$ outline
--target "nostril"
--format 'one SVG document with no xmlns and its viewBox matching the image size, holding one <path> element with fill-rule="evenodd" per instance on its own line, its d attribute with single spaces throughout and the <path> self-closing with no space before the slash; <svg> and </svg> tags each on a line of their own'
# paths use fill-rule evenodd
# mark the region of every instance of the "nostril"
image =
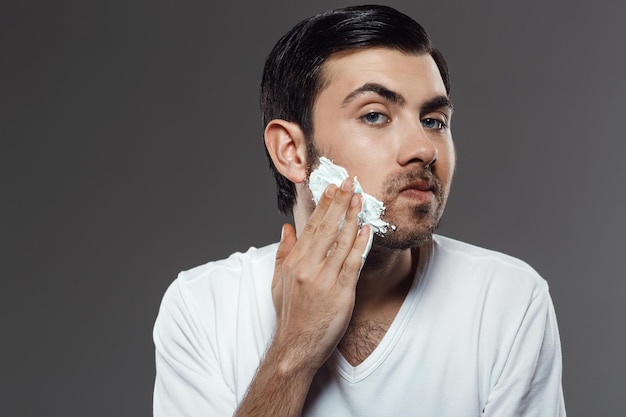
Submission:
<svg viewBox="0 0 626 417">
<path fill-rule="evenodd" d="M 438 149 L 435 148 L 435 152 L 431 161 L 426 164 L 425 167 L 430 168 L 428 167 L 434 166 L 437 160 L 438 156 Z"/>
</svg>

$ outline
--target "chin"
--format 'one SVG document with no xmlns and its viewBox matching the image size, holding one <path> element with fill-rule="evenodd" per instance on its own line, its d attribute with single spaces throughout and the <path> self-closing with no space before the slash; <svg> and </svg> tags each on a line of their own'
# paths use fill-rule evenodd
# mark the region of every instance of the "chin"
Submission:
<svg viewBox="0 0 626 417">
<path fill-rule="evenodd" d="M 394 213 L 389 212 L 384 216 L 384 220 L 396 226 L 396 230 L 390 231 L 383 236 L 374 236 L 374 244 L 387 249 L 396 250 L 403 250 L 420 247 L 431 240 L 433 234 L 438 227 L 441 216 L 439 210 L 433 210 L 431 205 L 417 207 L 412 213 L 405 215 L 394 215 Z"/>
<path fill-rule="evenodd" d="M 374 239 L 374 244 L 392 250 L 405 250 L 419 247 L 429 242 L 438 226 L 438 222 L 434 223 L 422 224 L 396 224 L 396 231 L 389 231 L 386 235 L 382 236 L 375 235 Z"/>
<path fill-rule="evenodd" d="M 384 236 L 375 236 L 373 244 L 386 249 L 395 250 L 403 250 L 417 248 L 427 243 L 432 239 L 433 231 L 427 231 L 409 234 L 397 235 L 397 229 L 396 232 L 390 232 Z"/>
</svg>

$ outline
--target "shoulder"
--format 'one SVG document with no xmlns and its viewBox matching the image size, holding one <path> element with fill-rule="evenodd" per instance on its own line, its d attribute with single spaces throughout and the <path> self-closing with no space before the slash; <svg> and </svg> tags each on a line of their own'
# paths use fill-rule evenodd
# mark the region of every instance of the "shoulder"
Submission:
<svg viewBox="0 0 626 417">
<path fill-rule="evenodd" d="M 524 261 L 515 257 L 499 252 L 438 235 L 435 235 L 433 239 L 431 258 L 432 265 L 437 271 L 444 272 L 446 276 L 456 277 L 457 281 L 483 287 L 492 291 L 522 294 L 526 294 L 529 298 L 534 298 L 541 293 L 548 293 L 548 285 L 546 281 L 534 268 Z"/>
<path fill-rule="evenodd" d="M 216 311 L 224 311 L 237 305 L 243 296 L 259 299 L 270 293 L 266 289 L 270 288 L 273 272 L 277 243 L 259 248 L 251 247 L 245 252 L 237 252 L 224 259 L 209 262 L 181 272 L 166 291 L 162 301 L 162 306 L 175 306 L 189 310 L 209 310 L 200 312 L 204 315 Z"/>
<path fill-rule="evenodd" d="M 440 255 L 467 262 L 477 262 L 481 264 L 492 266 L 497 266 L 521 270 L 527 272 L 536 273 L 532 267 L 524 261 L 501 252 L 481 247 L 468 243 L 439 235 L 435 235 L 433 239 L 433 245 Z"/>
<path fill-rule="evenodd" d="M 493 352 L 504 346 L 511 346 L 522 328 L 536 326 L 534 340 L 541 340 L 546 324 L 553 319 L 554 313 L 547 281 L 532 267 L 527 263 L 510 255 L 440 236 L 434 236 L 433 241 L 426 287 L 429 294 L 434 294 L 433 300 L 449 309 L 452 316 L 459 320 L 465 319 L 480 326 L 484 346 L 491 346 Z"/>
<path fill-rule="evenodd" d="M 209 262 L 180 273 L 165 292 L 153 327 L 153 336 L 156 352 L 157 376 L 161 384 L 183 384 L 183 390 L 188 390 L 190 384 L 197 384 L 203 395 L 213 390 L 216 396 L 212 401 L 222 395 L 229 401 L 233 393 L 244 392 L 256 369 L 272 333 L 275 317 L 271 295 L 271 286 L 276 248 L 276 244 L 260 248 L 251 248 L 243 253 L 235 253 L 225 259 Z"/>
<path fill-rule="evenodd" d="M 180 272 L 177 278 L 180 285 L 200 288 L 208 286 L 218 289 L 224 286 L 230 287 L 237 282 L 248 279 L 252 279 L 261 280 L 273 272 L 277 243 L 259 248 L 251 247 L 245 252 L 237 252 L 232 254 L 227 258 L 206 263 L 184 271 Z"/>
</svg>

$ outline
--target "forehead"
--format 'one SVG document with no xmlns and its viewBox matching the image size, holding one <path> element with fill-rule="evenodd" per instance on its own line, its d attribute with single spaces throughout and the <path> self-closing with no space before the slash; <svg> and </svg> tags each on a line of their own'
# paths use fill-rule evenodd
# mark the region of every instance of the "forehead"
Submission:
<svg viewBox="0 0 626 417">
<path fill-rule="evenodd" d="M 378 83 L 398 91 L 407 96 L 446 96 L 446 90 L 438 68 L 433 58 L 428 54 L 414 54 L 386 48 L 368 48 L 341 52 L 332 55 L 325 61 L 322 71 L 323 87 L 320 94 L 327 90 L 331 90 L 339 94 L 343 91 L 349 92 L 367 83 Z"/>
</svg>

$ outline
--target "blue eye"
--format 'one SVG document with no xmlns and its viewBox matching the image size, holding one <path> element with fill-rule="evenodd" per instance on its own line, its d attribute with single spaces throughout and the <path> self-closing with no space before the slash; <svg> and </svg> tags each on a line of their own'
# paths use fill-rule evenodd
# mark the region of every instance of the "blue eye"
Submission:
<svg viewBox="0 0 626 417">
<path fill-rule="evenodd" d="M 365 122 L 369 124 L 376 125 L 380 125 L 386 123 L 388 123 L 390 120 L 387 116 L 382 113 L 376 112 L 370 112 L 360 118 Z"/>
<path fill-rule="evenodd" d="M 422 126 L 428 129 L 433 129 L 440 130 L 446 128 L 447 126 L 445 123 L 439 120 L 431 118 L 426 118 L 421 121 Z"/>
</svg>

